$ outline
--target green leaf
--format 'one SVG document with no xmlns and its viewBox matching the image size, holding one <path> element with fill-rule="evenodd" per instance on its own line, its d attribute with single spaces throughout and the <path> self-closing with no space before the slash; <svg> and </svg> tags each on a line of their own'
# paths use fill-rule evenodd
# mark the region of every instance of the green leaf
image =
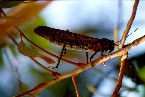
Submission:
<svg viewBox="0 0 145 97">
<path fill-rule="evenodd" d="M 25 0 L 18 1 L 14 1 L 4 0 L 6 1 L 2 0 L 4 1 L 0 1 L 0 8 L 9 8 L 17 5 L 23 2 Z"/>
<path fill-rule="evenodd" d="M 39 70 L 32 66 L 31 66 L 29 71 L 32 75 L 33 77 L 37 78 L 37 81 L 35 80 L 36 83 L 46 82 L 46 81 L 50 80 L 54 79 L 53 78 L 52 74 Z"/>
<path fill-rule="evenodd" d="M 140 77 L 144 82 L 145 80 L 145 66 L 142 67 L 142 68 L 138 70 L 138 73 Z"/>
<path fill-rule="evenodd" d="M 73 83 L 72 84 L 72 79 L 70 78 L 66 78 L 68 79 L 64 79 L 48 87 L 48 89 L 54 96 L 52 97 L 76 97 L 76 95 Z"/>
<path fill-rule="evenodd" d="M 38 53 L 30 49 L 25 45 L 23 41 L 21 41 L 18 45 L 18 51 L 22 54 L 29 57 L 34 57 L 32 58 L 38 57 L 42 59 L 48 63 L 50 64 L 54 64 L 55 62 L 55 61 L 48 57 Z"/>
<path fill-rule="evenodd" d="M 18 94 L 22 93 L 26 91 L 28 91 L 29 88 L 30 87 L 26 85 L 21 82 L 19 82 Z"/>
<path fill-rule="evenodd" d="M 22 54 L 26 56 L 33 57 L 39 57 L 42 56 L 38 53 L 30 49 L 25 45 L 23 41 L 21 41 L 18 45 L 18 51 Z"/>
<path fill-rule="evenodd" d="M 43 47 L 45 49 L 50 49 L 51 47 L 49 44 L 48 40 L 45 39 L 39 36 L 35 33 L 34 34 L 34 30 L 37 26 L 42 25 L 46 25 L 46 24 L 43 18 L 39 16 L 34 17 L 37 19 L 32 23 L 29 23 L 29 24 L 24 27 L 26 27 L 23 32 L 25 32 L 25 34 L 31 41 L 35 43 L 41 47 Z"/>
</svg>

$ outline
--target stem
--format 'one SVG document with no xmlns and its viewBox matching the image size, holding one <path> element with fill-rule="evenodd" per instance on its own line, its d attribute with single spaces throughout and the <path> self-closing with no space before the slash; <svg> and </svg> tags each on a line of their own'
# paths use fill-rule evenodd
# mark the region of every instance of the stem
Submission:
<svg viewBox="0 0 145 97">
<path fill-rule="evenodd" d="M 131 27 L 135 17 L 137 9 L 138 3 L 139 5 L 139 0 L 135 0 L 135 1 L 132 12 L 131 16 L 127 24 L 125 31 L 124 30 L 123 34 L 119 47 L 122 48 L 123 46 L 129 31 Z"/>
<path fill-rule="evenodd" d="M 60 75 L 59 78 L 49 81 L 45 83 L 43 83 L 43 85 L 40 84 L 31 90 L 28 91 L 17 96 L 15 97 L 21 97 L 25 95 L 27 95 L 33 93 L 33 95 L 37 95 L 43 90 L 49 86 L 63 79 L 70 77 L 74 75 L 76 75 L 90 68 L 91 68 L 91 64 L 86 64 L 81 67 L 83 68 L 79 68 L 68 73 Z M 136 46 L 145 41 L 145 35 L 137 39 L 131 43 L 127 45 L 122 49 L 118 51 L 108 55 L 102 56 L 98 59 L 97 59 L 91 63 L 95 66 L 96 66 L 101 63 L 108 60 L 109 59 L 116 58 L 114 57 L 120 56 Z"/>
</svg>

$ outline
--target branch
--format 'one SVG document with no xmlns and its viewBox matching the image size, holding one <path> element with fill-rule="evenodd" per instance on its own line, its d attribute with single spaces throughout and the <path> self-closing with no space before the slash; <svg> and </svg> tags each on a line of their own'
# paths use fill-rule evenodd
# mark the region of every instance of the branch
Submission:
<svg viewBox="0 0 145 97">
<path fill-rule="evenodd" d="M 78 80 L 77 82 L 78 78 L 77 80 L 78 76 L 79 75 L 73 75 L 72 78 L 72 80 L 74 84 L 77 97 L 80 97 L 80 95 L 78 87 Z"/>
<path fill-rule="evenodd" d="M 117 84 L 114 91 L 112 95 L 112 97 L 116 97 L 117 96 L 122 84 L 122 81 L 124 73 L 125 68 L 127 64 L 125 64 L 126 60 L 127 60 L 128 52 L 127 52 L 121 56 L 122 61 L 121 59 L 121 65 L 118 79 Z M 139 1 L 140 0 L 135 0 L 132 12 L 131 16 L 128 22 L 125 30 L 122 37 L 121 42 L 119 46 L 121 47 L 119 48 L 122 48 L 127 37 L 129 31 L 133 22 L 136 15 L 137 8 Z"/>
<path fill-rule="evenodd" d="M 55 77 L 59 76 L 60 74 L 51 70 L 50 70 L 38 62 L 38 61 L 31 57 L 28 57 L 33 61 L 40 67 L 47 72 L 51 74 Z M 18 46 L 18 44 L 13 37 L 6 32 L 7 36 L 13 41 L 16 46 Z"/>
<path fill-rule="evenodd" d="M 122 85 L 122 81 L 125 69 L 125 68 L 127 64 L 126 65 L 127 58 L 126 60 L 128 53 L 125 53 L 122 57 L 123 59 L 123 56 L 127 56 L 122 60 L 124 61 L 121 61 L 121 65 L 118 79 L 116 87 L 112 95 L 112 97 L 117 97 L 119 91 Z"/>
<path fill-rule="evenodd" d="M 114 53 L 103 56 L 96 60 L 92 62 L 93 67 L 94 66 L 98 64 L 103 63 L 103 62 L 118 56 L 120 56 L 127 52 L 131 49 L 145 41 L 145 35 L 135 40 L 131 43 L 127 44 L 129 45 L 124 46 L 124 48 L 122 48 L 122 49 L 115 52 Z"/>
<path fill-rule="evenodd" d="M 127 36 L 132 24 L 136 14 L 137 8 L 139 1 L 140 0 L 135 0 L 134 6 L 133 7 L 132 14 L 127 24 L 125 31 L 124 30 L 123 34 L 119 47 L 122 48 L 126 39 Z"/>
<path fill-rule="evenodd" d="M 31 57 L 28 57 L 33 61 L 40 67 L 48 73 L 52 74 L 54 77 L 58 77 L 60 74 L 61 73 L 55 72 L 47 68 L 38 62 L 38 61 Z"/>
<path fill-rule="evenodd" d="M 40 84 L 31 90 L 28 91 L 17 96 L 15 97 L 21 97 L 25 95 L 32 94 L 33 92 L 33 95 L 37 95 L 43 90 L 49 86 L 63 79 L 70 77 L 74 75 L 76 75 L 86 70 L 87 69 L 91 68 L 91 64 L 87 64 L 85 65 L 81 68 L 79 68 L 68 73 L 60 75 L 57 79 L 52 80 L 45 83 L 43 83 L 43 85 Z M 137 39 L 131 43 L 127 45 L 122 49 L 118 51 L 111 54 L 102 56 L 98 59 L 96 59 L 96 60 L 92 62 L 93 66 L 96 66 L 103 62 L 121 55 L 127 52 L 131 49 L 145 41 L 145 35 Z"/>
<path fill-rule="evenodd" d="M 53 57 L 59 59 L 59 56 L 57 56 L 53 54 L 52 53 L 47 51 L 34 43 L 25 36 L 17 26 L 14 26 L 18 31 L 27 41 L 40 50 Z M 85 64 L 81 63 L 77 63 L 69 61 L 63 58 L 60 59 L 65 62 L 66 62 L 75 66 L 80 67 Z"/>
</svg>

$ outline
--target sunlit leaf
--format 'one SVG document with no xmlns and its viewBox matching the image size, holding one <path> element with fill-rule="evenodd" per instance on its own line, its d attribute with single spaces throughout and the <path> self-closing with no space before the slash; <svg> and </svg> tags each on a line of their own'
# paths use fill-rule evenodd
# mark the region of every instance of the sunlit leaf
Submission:
<svg viewBox="0 0 145 97">
<path fill-rule="evenodd" d="M 38 46 L 39 44 L 39 46 L 44 48 L 45 49 L 51 48 L 50 47 L 48 42 L 49 41 L 39 36 L 35 33 L 34 34 L 34 29 L 39 25 L 46 25 L 46 24 L 43 18 L 37 15 L 36 17 L 35 15 L 36 19 L 34 22 L 30 23 L 27 25 L 26 25 L 24 30 L 23 31 L 28 38 L 35 43 L 37 43 Z"/>
<path fill-rule="evenodd" d="M 10 16 L 17 17 L 17 20 L 12 20 L 13 21 L 10 20 L 8 21 L 12 21 L 11 22 L 16 24 L 14 25 L 18 24 L 21 24 L 25 22 L 30 22 L 30 21 L 33 17 L 34 19 L 36 15 L 44 8 L 52 1 L 48 1 L 46 2 L 40 2 L 42 3 L 37 2 L 25 3 L 23 3 L 9 11 L 7 14 L 7 16 Z"/>
<path fill-rule="evenodd" d="M 23 41 L 21 41 L 18 45 L 18 51 L 22 54 L 26 56 L 33 57 L 39 57 L 42 56 L 38 53 L 30 49 L 25 45 Z"/>
<path fill-rule="evenodd" d="M 42 58 L 44 60 L 48 63 L 50 64 L 54 64 L 55 62 L 55 61 L 46 56 L 45 56 L 34 51 L 30 49 L 25 45 L 23 41 L 21 41 L 18 45 L 18 51 L 22 54 L 26 56 L 35 58 L 36 57 Z"/>
<path fill-rule="evenodd" d="M 18 4 L 20 5 L 11 8 L 11 10 L 8 10 L 7 14 L 6 12 L 7 17 L 11 17 L 12 18 L 7 18 L 3 17 L 1 18 L 5 18 L 4 21 L 5 22 L 0 23 L 0 32 L 4 32 L 4 33 L 0 33 L 0 36 L 3 36 L 3 34 L 5 35 L 5 32 L 12 32 L 10 31 L 14 29 L 13 24 L 18 25 L 16 26 L 21 25 L 23 25 L 25 23 L 30 23 L 31 20 L 35 20 L 35 16 L 37 16 L 37 14 L 51 2 L 50 0 L 46 2 L 40 2 L 42 3 L 38 2 L 24 3 Z"/>
</svg>

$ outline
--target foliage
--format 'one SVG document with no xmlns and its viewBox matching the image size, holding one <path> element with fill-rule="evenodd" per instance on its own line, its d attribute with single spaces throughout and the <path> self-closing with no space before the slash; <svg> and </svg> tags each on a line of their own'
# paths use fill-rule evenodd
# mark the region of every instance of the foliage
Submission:
<svg viewBox="0 0 145 97">
<path fill-rule="evenodd" d="M 29 57 L 34 57 L 32 58 L 38 57 L 44 60 L 49 64 L 54 64 L 55 63 L 54 60 L 53 60 L 48 57 L 38 53 L 30 49 L 25 45 L 23 41 L 21 41 L 18 45 L 18 51 L 22 54 Z"/>
</svg>

